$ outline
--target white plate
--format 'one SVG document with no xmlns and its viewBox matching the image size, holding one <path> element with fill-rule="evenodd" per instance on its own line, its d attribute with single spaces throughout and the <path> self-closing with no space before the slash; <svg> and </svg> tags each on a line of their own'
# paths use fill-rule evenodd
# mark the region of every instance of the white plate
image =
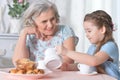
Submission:
<svg viewBox="0 0 120 80">
<path fill-rule="evenodd" d="M 11 68 L 8 69 L 0 69 L 0 75 L 3 75 L 4 78 L 8 80 L 36 80 L 40 78 L 42 78 L 46 75 L 52 71 L 46 71 L 46 69 L 44 74 L 15 74 L 9 73 L 9 72 Z"/>
<path fill-rule="evenodd" d="M 77 73 L 81 74 L 82 75 L 92 75 L 99 74 L 95 71 L 91 73 L 85 74 L 84 74 L 79 71 Z"/>
</svg>

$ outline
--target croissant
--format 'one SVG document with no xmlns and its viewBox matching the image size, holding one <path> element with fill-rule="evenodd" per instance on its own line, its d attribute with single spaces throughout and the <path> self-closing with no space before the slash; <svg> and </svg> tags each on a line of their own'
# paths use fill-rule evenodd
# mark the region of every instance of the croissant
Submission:
<svg viewBox="0 0 120 80">
<path fill-rule="evenodd" d="M 24 59 L 20 59 L 16 61 L 16 68 L 15 69 L 11 69 L 9 72 L 9 73 L 20 74 L 44 74 L 45 73 L 44 70 L 40 69 L 37 69 L 36 67 L 36 63 L 26 58 L 22 58 Z"/>
</svg>

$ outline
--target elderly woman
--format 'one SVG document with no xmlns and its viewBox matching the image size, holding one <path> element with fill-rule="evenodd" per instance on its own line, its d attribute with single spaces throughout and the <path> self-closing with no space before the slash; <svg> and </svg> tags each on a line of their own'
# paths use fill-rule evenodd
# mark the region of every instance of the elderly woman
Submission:
<svg viewBox="0 0 120 80">
<path fill-rule="evenodd" d="M 26 11 L 23 16 L 22 24 L 20 24 L 24 27 L 21 32 L 17 43 L 15 49 L 13 57 L 13 62 L 15 65 L 15 61 L 21 58 L 30 58 L 32 60 L 36 61 L 43 60 L 44 58 L 44 51 L 48 48 L 54 47 L 58 45 L 64 45 L 67 49 L 71 50 L 75 50 L 75 35 L 71 28 L 69 26 L 63 25 L 59 25 L 59 15 L 56 7 L 55 4 L 52 3 L 46 0 L 37 0 L 32 3 Z M 73 63 L 73 60 L 72 60 L 66 56 L 62 56 L 63 62 L 68 63 Z"/>
</svg>

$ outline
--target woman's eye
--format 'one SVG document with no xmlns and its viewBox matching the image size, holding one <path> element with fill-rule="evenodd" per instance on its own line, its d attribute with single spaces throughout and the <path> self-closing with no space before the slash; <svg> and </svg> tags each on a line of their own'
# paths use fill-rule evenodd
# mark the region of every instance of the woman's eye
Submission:
<svg viewBox="0 0 120 80">
<path fill-rule="evenodd" d="M 92 31 L 87 31 L 90 33 Z"/>
<path fill-rule="evenodd" d="M 46 20 L 44 21 L 42 21 L 42 23 L 46 23 L 48 21 Z"/>
<path fill-rule="evenodd" d="M 51 21 L 55 20 L 55 17 L 53 17 L 49 20 Z"/>
</svg>

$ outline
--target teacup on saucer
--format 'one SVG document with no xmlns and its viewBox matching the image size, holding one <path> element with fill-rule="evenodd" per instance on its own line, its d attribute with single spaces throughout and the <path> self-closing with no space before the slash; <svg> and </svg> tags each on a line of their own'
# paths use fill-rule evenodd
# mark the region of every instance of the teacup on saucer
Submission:
<svg viewBox="0 0 120 80">
<path fill-rule="evenodd" d="M 89 66 L 85 64 L 80 64 L 80 62 L 77 66 L 80 71 L 81 74 L 89 74 L 95 72 L 96 72 L 96 68 L 92 66 Z"/>
</svg>

